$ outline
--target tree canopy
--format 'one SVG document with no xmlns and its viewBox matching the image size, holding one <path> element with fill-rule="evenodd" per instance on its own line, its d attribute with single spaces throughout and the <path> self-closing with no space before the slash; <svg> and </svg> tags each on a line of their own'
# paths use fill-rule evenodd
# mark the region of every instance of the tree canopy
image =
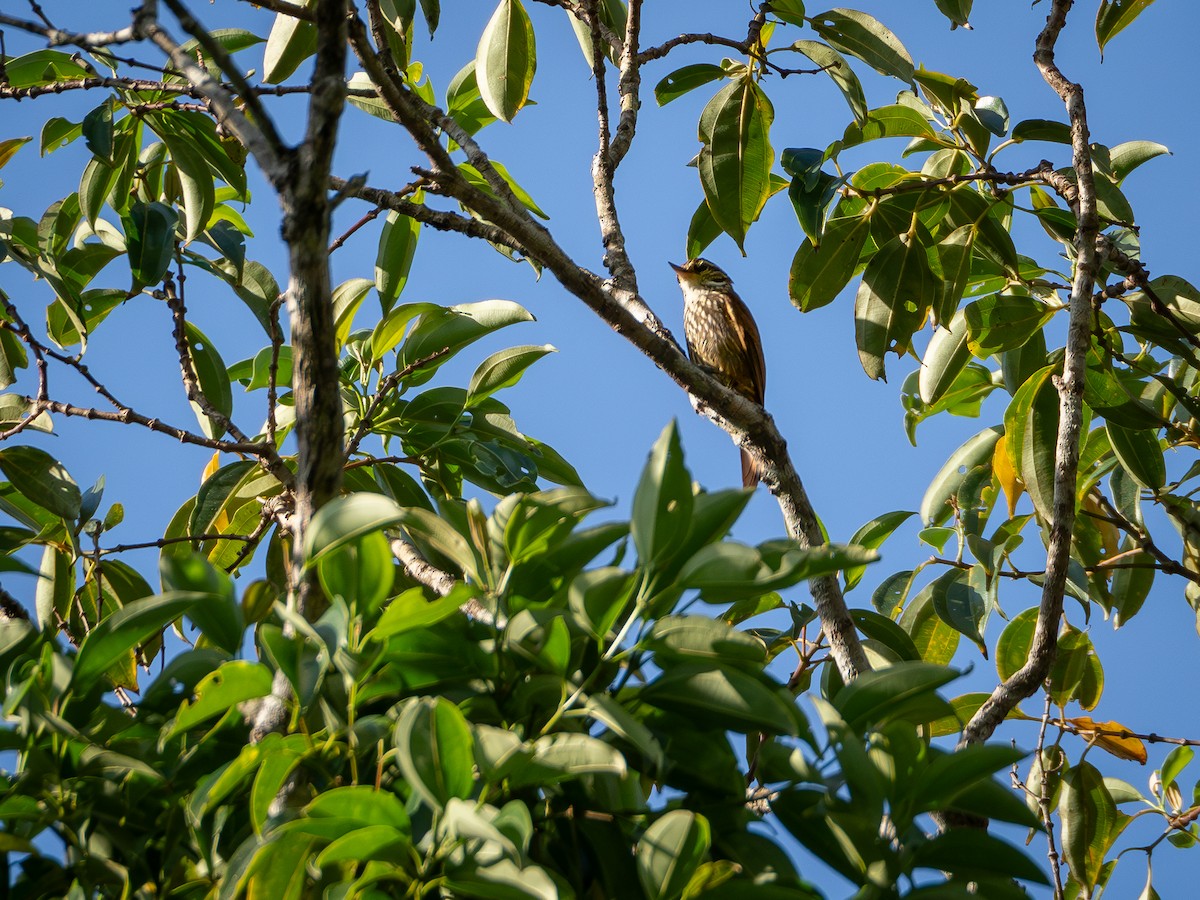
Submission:
<svg viewBox="0 0 1200 900">
<path fill-rule="evenodd" d="M 1150 596 L 1200 617 L 1200 513 L 1194 500 L 1200 409 L 1200 291 L 1143 245 L 1129 175 L 1170 150 L 1150 135 L 1120 140 L 1088 127 L 1089 86 L 1061 59 L 1060 41 L 1085 32 L 1101 54 L 1128 38 L 1153 0 L 1047 0 L 1020 47 L 992 48 L 997 61 L 1036 73 L 1048 102 L 1033 112 L 909 52 L 900 16 L 788 0 L 656 10 L 637 0 L 502 0 L 486 8 L 427 0 L 282 0 L 217 6 L 145 0 L 128 15 L 88 9 L 0 11 L 0 99 L 26 133 L 0 130 L 0 195 L 0 668 L 5 678 L 0 844 L 12 896 L 379 897 L 1091 897 L 1135 883 L 1156 897 L 1153 862 L 1198 840 L 1191 739 L 1167 706 L 1137 724 L 1105 717 L 1104 686 L 1154 662 L 1152 651 L 1095 634 L 1138 617 Z M 762 322 L 772 302 L 796 321 L 837 315 L 849 337 L 818 384 L 772 376 L 764 409 L 688 358 L 669 326 L 680 301 L 644 242 L 668 233 L 682 258 L 756 256 L 763 230 L 792 260 L 768 297 L 743 295 Z M 804 441 L 870 440 L 891 425 L 845 417 L 853 439 L 809 414 L 810 431 L 790 430 L 808 394 L 839 402 L 839 381 L 893 377 L 905 436 L 955 435 L 899 509 L 855 489 L 847 472 L 804 468 Z M 562 452 L 567 420 L 599 444 L 636 439 L 617 415 L 533 389 L 557 346 L 596 363 L 579 377 L 655 410 L 656 431 L 607 476 L 628 501 L 613 507 Z M 677 417 L 690 404 L 750 454 L 766 490 L 737 490 L 735 455 L 722 435 L 720 480 L 695 477 Z M 104 464 L 122 455 L 147 474 L 128 498 L 105 492 Z M 971 26 L 971 0 L 926 3 L 950 42 Z M 804 484 L 844 482 L 837 517 L 867 524 L 840 534 Z M 770 492 L 774 528 L 751 543 L 737 522 Z M 662 188 L 684 176 L 691 188 L 686 212 Z M 890 561 L 898 533 L 915 539 L 900 569 Z M 1131 770 L 1154 757 L 1150 786 L 1135 788 Z M 516 344 L 537 314 L 546 343 Z M 823 90 L 822 126 L 803 107 Z"/>
</svg>

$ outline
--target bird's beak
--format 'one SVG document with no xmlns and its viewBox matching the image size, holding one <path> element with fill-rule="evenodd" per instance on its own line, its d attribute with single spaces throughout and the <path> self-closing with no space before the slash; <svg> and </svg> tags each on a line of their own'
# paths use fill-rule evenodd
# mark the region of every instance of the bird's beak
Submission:
<svg viewBox="0 0 1200 900">
<path fill-rule="evenodd" d="M 682 277 L 688 274 L 685 268 L 672 262 L 669 262 L 670 267 L 674 270 L 678 277 Z"/>
</svg>

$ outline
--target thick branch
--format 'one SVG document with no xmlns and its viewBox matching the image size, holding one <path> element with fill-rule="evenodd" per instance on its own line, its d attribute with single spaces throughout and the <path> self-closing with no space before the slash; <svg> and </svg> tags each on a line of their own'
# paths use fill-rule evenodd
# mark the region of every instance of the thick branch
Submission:
<svg viewBox="0 0 1200 900">
<path fill-rule="evenodd" d="M 331 277 L 327 249 L 330 241 L 332 209 L 328 189 L 332 159 L 345 96 L 346 33 L 344 5 L 326 1 L 315 6 L 318 41 L 305 137 L 280 197 L 283 214 L 282 235 L 289 249 L 290 277 L 287 294 L 293 355 L 293 387 L 296 411 L 298 456 L 295 547 L 297 572 L 303 570 L 303 532 L 314 513 L 340 490 L 343 454 L 343 421 Z M 306 607 L 307 591 L 302 585 L 296 606 L 301 613 L 316 613 Z"/>
<path fill-rule="evenodd" d="M 1054 498 L 1045 578 L 1039 614 L 1027 663 L 996 689 L 964 729 L 962 743 L 984 742 L 1006 716 L 1022 699 L 1032 695 L 1046 679 L 1055 658 L 1075 515 L 1075 500 L 1086 354 L 1090 341 L 1091 301 L 1097 266 L 1096 245 L 1099 228 L 1083 88 L 1067 80 L 1055 63 L 1055 46 L 1073 0 L 1054 0 L 1046 25 L 1037 40 L 1034 60 L 1048 85 L 1057 92 L 1066 107 L 1070 122 L 1078 194 L 1075 273 L 1072 286 L 1067 341 L 1062 377 L 1057 380 L 1060 416 L 1055 456 Z"/>
<path fill-rule="evenodd" d="M 394 538 L 389 542 L 393 555 L 402 566 L 409 577 L 441 596 L 447 596 L 458 582 L 453 576 L 428 562 L 417 548 L 407 541 L 399 538 Z M 461 611 L 473 618 L 491 623 L 495 616 L 476 599 L 472 597 L 460 607 Z"/>
</svg>

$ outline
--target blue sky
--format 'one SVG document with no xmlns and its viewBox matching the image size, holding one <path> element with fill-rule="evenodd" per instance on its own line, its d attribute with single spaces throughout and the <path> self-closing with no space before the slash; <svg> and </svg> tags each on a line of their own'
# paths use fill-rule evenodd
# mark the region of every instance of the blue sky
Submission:
<svg viewBox="0 0 1200 900">
<path fill-rule="evenodd" d="M 787 269 L 802 236 L 786 198 L 780 194 L 749 233 L 745 258 L 723 237 L 704 254 L 727 270 L 760 323 L 768 365 L 767 401 L 817 509 L 834 540 L 846 540 L 864 521 L 892 509 L 916 509 L 929 480 L 955 446 L 1002 415 L 1002 397 L 987 403 L 979 420 L 940 417 L 920 425 L 917 449 L 905 439 L 898 388 L 917 361 L 888 358 L 889 384 L 872 382 L 861 372 L 854 346 L 851 290 L 825 309 L 803 316 L 787 300 Z M 446 368 L 443 383 L 463 383 L 484 353 L 506 345 L 552 343 L 560 352 L 539 362 L 516 389 L 501 394 L 523 431 L 552 444 L 574 464 L 593 493 L 613 500 L 624 516 L 649 447 L 670 418 L 678 418 L 690 467 L 697 481 L 713 489 L 737 484 L 737 453 L 727 436 L 693 413 L 682 392 L 547 276 L 536 282 L 528 266 L 511 264 L 486 245 L 425 230 L 403 300 L 450 304 L 500 296 L 526 304 L 539 321 L 510 328 Z M 1142 227 L 1143 259 L 1155 275 L 1173 273 L 1197 283 L 1193 216 L 1185 205 L 1200 194 L 1200 131 L 1188 106 L 1200 9 L 1192 3 L 1156 3 L 1099 58 L 1092 30 L 1096 0 L 1077 3 L 1059 43 L 1059 65 L 1086 88 L 1092 139 L 1110 146 L 1132 138 L 1161 141 L 1175 153 L 1143 166 L 1125 185 Z M 596 129 L 591 76 L 562 11 L 530 3 L 540 50 L 531 106 L 511 126 L 491 125 L 480 139 L 551 216 L 549 226 L 564 249 L 598 272 L 602 255 L 588 176 Z M 687 223 L 702 194 L 695 170 L 684 165 L 697 151 L 696 120 L 714 85 L 657 109 L 651 91 L 658 79 L 687 62 L 720 61 L 722 49 L 689 46 L 646 68 L 639 137 L 618 175 L 617 201 L 645 300 L 680 335 L 682 301 L 667 261 L 681 262 Z M 1029 118 L 1065 119 L 1060 100 L 1044 85 L 1030 57 L 1049 4 L 978 2 L 971 31 L 951 31 L 930 0 L 863 0 L 849 5 L 876 15 L 896 32 L 918 64 L 972 80 L 982 93 L 1003 96 L 1014 121 Z M 1200 699 L 1174 685 L 1196 650 L 1195 618 L 1183 599 L 1182 583 L 1160 578 L 1142 614 L 1117 634 L 1095 614 L 1089 627 L 1109 678 L 1096 719 L 1115 719 L 1137 730 L 1196 738 Z M 123 502 L 128 516 L 113 538 L 126 542 L 157 538 L 172 512 L 196 489 L 209 454 L 142 431 L 99 423 L 59 422 L 59 436 L 41 440 L 85 486 L 105 474 L 108 499 Z M 111 389 L 140 411 L 188 426 L 194 422 L 180 386 L 168 312 L 160 303 L 126 303 L 94 337 L 87 361 Z M 770 79 L 764 84 L 775 105 L 774 148 L 823 146 L 841 135 L 850 114 L 832 82 L 822 75 Z M 336 168 L 342 176 L 365 172 L 371 185 L 398 188 L 421 159 L 397 130 L 350 108 Z M 82 142 L 42 160 L 30 144 L 1 173 L 0 204 L 36 218 L 49 203 L 71 190 L 85 158 Z M 215 340 L 227 364 L 251 355 L 267 344 L 264 335 L 235 297 L 194 278 L 188 296 L 190 317 Z M 442 28 L 433 44 L 419 34 L 413 54 L 424 62 L 440 99 L 451 77 L 471 58 L 492 3 L 445 3 Z M 744 34 L 746 3 L 647 4 L 643 44 L 655 44 L 684 30 Z M 0 138 L 33 133 L 50 114 L 78 118 L 100 99 L 67 95 L 5 105 Z M 285 281 L 276 206 L 257 177 L 257 201 L 246 215 L 257 234 L 248 251 Z M 930 555 L 911 525 L 898 532 L 849 602 L 865 606 L 877 581 Z M 334 256 L 335 280 L 372 274 L 378 225 L 365 229 Z M 761 488 L 734 534 L 750 543 L 783 534 L 774 500 Z M 1155 854 L 1156 885 L 1163 896 L 1176 896 L 1196 856 L 1164 847 Z M 0 284 L 33 322 L 47 295 L 12 265 L 0 266 Z M 239 3 L 196 4 L 201 20 L 216 25 L 230 11 L 240 24 L 265 35 L 272 16 Z M 1046 155 L 1058 166 L 1068 162 L 1063 146 L 1027 144 L 1002 154 L 997 164 L 1018 172 Z M 871 107 L 891 102 L 900 85 L 856 64 Z M 995 667 L 964 645 L 955 664 L 975 667 L 963 690 L 989 688 Z M 1145 867 L 1130 854 L 1108 896 L 1133 896 L 1141 885 Z M 1037 227 L 1017 233 L 1020 251 L 1053 262 L 1057 250 Z M 60 373 L 52 379 L 52 396 L 84 405 L 92 401 L 86 384 Z M 1038 602 L 1033 587 L 1006 585 L 1000 601 L 1010 616 Z M 878 158 L 898 159 L 902 139 L 842 157 L 848 169 Z M 263 418 L 262 393 L 237 397 L 236 417 L 251 431 Z M 303 100 L 289 97 L 273 104 L 292 138 L 302 129 Z M 1167 749 L 1154 746 L 1149 767 L 1107 767 L 1140 789 Z M 58 24 L 82 28 L 71 2 L 43 4 Z M 337 225 L 345 229 L 368 208 L 351 201 L 338 210 Z M 789 28 L 777 32 L 775 43 L 814 35 Z M 1156 522 L 1165 545 L 1174 547 L 1170 526 Z M 993 616 L 987 635 L 993 642 L 1004 622 Z M 151 575 L 155 556 L 145 553 L 137 562 Z M 22 52 L 20 38 L 8 36 L 8 51 Z M 831 874 L 826 883 L 837 897 L 840 882 Z M 105 4 L 119 17 L 125 5 Z"/>
</svg>

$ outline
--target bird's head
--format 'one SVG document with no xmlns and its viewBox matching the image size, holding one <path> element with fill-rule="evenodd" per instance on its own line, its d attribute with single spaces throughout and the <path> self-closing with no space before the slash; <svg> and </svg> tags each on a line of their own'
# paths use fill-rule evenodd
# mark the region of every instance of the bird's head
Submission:
<svg viewBox="0 0 1200 900">
<path fill-rule="evenodd" d="M 732 290 L 732 280 L 720 267 L 705 259 L 697 257 L 688 261 L 682 265 L 670 264 L 682 286 L 713 288 L 727 290 Z"/>
</svg>

